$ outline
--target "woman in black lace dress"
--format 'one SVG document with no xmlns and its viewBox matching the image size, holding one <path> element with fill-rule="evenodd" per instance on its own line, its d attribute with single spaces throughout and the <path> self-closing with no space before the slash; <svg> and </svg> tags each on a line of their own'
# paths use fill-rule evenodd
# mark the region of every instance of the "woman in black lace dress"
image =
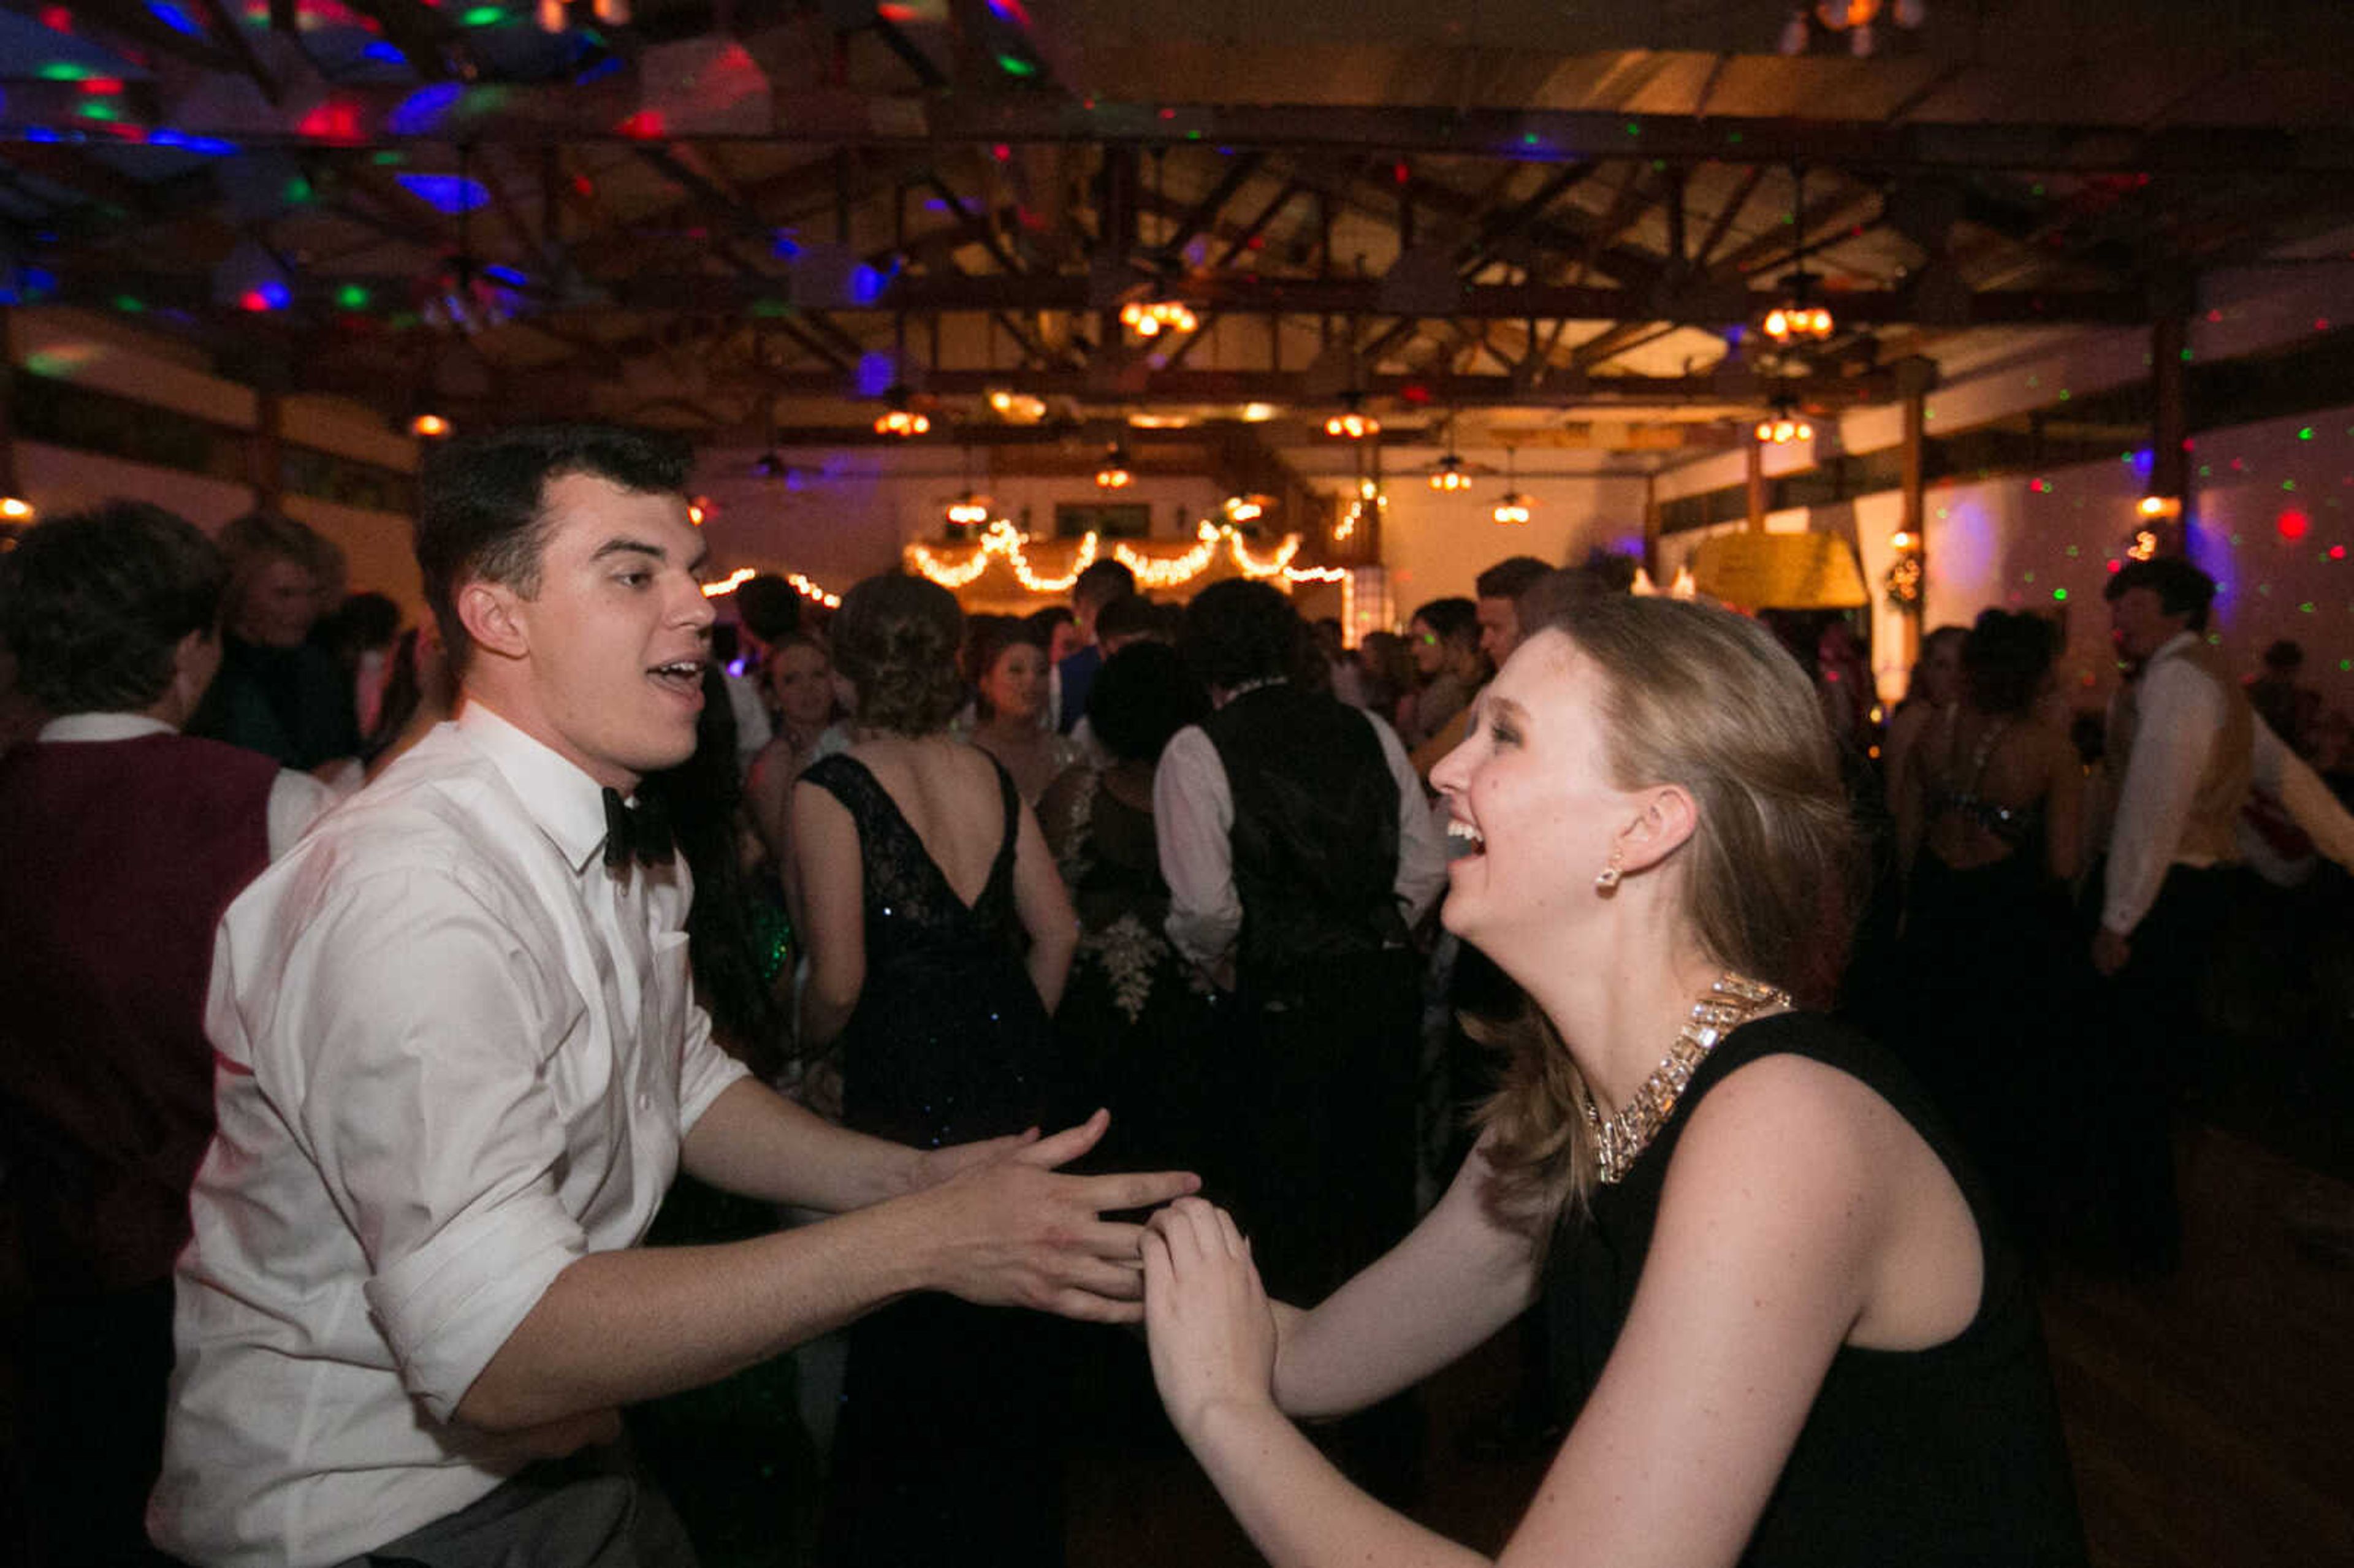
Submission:
<svg viewBox="0 0 2354 1568">
<path fill-rule="evenodd" d="M 1951 722 L 1924 735 L 1898 808 L 1899 834 L 1911 862 L 1900 966 L 1913 1026 L 1895 1037 L 1917 1075 L 1942 1104 L 2016 1219 L 2025 1221 L 2042 1204 L 2049 1178 L 2037 1156 L 2054 1130 L 2038 1120 L 2038 1110 L 2060 1089 L 2058 1047 L 2079 1034 L 2082 980 L 2068 885 L 2078 867 L 2083 772 L 2066 734 L 2037 712 L 2050 692 L 2056 641 L 2051 624 L 2031 615 L 1990 609 L 1980 616 L 1962 644 L 1962 697 Z"/>
<path fill-rule="evenodd" d="M 1036 823 L 1000 764 L 947 732 L 962 694 L 955 668 L 963 619 L 951 595 L 923 579 L 894 576 L 863 582 L 847 597 L 832 626 L 836 663 L 859 693 L 857 737 L 850 751 L 812 763 L 794 792 L 792 837 L 803 898 L 810 976 L 802 996 L 802 1050 L 837 1053 L 848 1127 L 924 1148 L 962 1143 L 1035 1128 L 1062 1099 L 1052 1016 L 1070 966 L 1076 923 Z M 1058 1563 L 1062 1557 L 1060 1419 L 1054 1376 L 1066 1330 L 1036 1316 L 924 1295 L 885 1308 L 854 1325 L 820 1556 L 828 1564 Z"/>
</svg>

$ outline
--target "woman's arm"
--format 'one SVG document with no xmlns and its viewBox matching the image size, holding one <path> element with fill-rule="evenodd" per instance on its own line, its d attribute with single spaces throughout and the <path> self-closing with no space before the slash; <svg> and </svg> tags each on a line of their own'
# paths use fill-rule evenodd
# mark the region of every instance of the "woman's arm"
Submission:
<svg viewBox="0 0 2354 1568">
<path fill-rule="evenodd" d="M 800 1037 L 804 1049 L 814 1050 L 830 1043 L 848 1022 L 864 982 L 863 868 L 857 826 L 845 807 L 820 786 L 801 783 L 792 792 L 792 839 L 803 917 L 795 924 L 809 961 L 809 979 L 802 991 Z"/>
<path fill-rule="evenodd" d="M 1014 875 L 1015 910 L 1031 941 L 1026 967 L 1049 1013 L 1058 1008 L 1077 942 L 1077 920 L 1055 861 L 1046 845 L 1034 812 L 1025 804 L 1019 809 Z"/>
<path fill-rule="evenodd" d="M 1280 1345 L 1273 1374 L 1273 1393 L 1281 1410 L 1299 1417 L 1330 1416 L 1362 1409 L 1420 1381 L 1478 1346 L 1534 1300 L 1539 1281 L 1532 1234 L 1498 1221 L 1481 1195 L 1489 1171 L 1484 1138 L 1430 1213 L 1405 1239 L 1310 1312 L 1276 1304 Z"/>
<path fill-rule="evenodd" d="M 774 863 L 782 870 L 790 857 L 790 829 L 791 800 L 795 782 L 792 748 L 781 734 L 766 744 L 756 758 L 745 783 L 745 802 L 755 830 Z"/>
<path fill-rule="evenodd" d="M 1862 1085 L 1816 1063 L 1781 1057 L 1744 1070 L 1715 1089 L 1680 1139 L 1636 1299 L 1603 1375 L 1501 1561 L 1508 1564 L 1709 1567 L 1736 1561 L 1779 1476 L 1834 1353 L 1868 1310 L 1901 1202 L 1890 1152 L 1911 1130 Z M 1477 1561 L 1348 1486 L 1279 1416 L 1272 1393 L 1275 1328 L 1237 1240 L 1212 1245 L 1198 1224 L 1206 1206 L 1188 1200 L 1152 1227 L 1145 1245 L 1147 1311 L 1155 1372 L 1178 1428 L 1275 1568 L 1348 1568 Z"/>
</svg>

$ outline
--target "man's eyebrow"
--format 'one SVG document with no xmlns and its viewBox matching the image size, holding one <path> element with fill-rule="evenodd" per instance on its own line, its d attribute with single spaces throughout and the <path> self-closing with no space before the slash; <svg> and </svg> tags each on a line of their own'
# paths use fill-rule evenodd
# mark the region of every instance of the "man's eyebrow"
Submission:
<svg viewBox="0 0 2354 1568">
<path fill-rule="evenodd" d="M 592 554 L 591 562 L 601 560 L 612 555 L 633 553 L 647 555 L 659 562 L 667 561 L 667 551 L 658 545 L 624 536 L 616 536 L 600 545 Z"/>
</svg>

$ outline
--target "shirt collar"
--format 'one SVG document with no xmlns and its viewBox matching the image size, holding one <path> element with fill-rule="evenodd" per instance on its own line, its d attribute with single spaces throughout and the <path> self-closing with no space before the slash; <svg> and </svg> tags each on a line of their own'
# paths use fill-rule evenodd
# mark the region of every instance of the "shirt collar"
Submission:
<svg viewBox="0 0 2354 1568">
<path fill-rule="evenodd" d="M 58 716 L 46 722 L 36 737 L 42 742 L 90 742 L 123 740 L 154 735 L 177 734 L 172 726 L 143 714 L 132 712 L 86 712 Z"/>
<path fill-rule="evenodd" d="M 2147 663 L 2153 664 L 2160 659 L 2194 651 L 2201 634 L 2195 630 L 2186 629 L 2174 635 L 2154 651 Z"/>
<path fill-rule="evenodd" d="M 607 834 L 601 787 L 577 765 L 512 724 L 470 694 L 454 723 L 462 736 L 498 768 L 531 818 L 559 850 L 577 874 L 584 871 L 600 849 Z"/>
</svg>

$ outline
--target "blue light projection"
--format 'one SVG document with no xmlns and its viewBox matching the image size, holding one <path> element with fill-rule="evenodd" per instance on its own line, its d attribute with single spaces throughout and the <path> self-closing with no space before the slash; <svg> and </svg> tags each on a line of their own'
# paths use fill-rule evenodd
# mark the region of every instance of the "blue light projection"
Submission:
<svg viewBox="0 0 2354 1568">
<path fill-rule="evenodd" d="M 855 384 L 860 397 L 879 397 L 892 386 L 896 378 L 896 362 L 890 354 L 876 350 L 863 355 L 858 362 L 855 372 Z"/>
<path fill-rule="evenodd" d="M 436 130 L 446 114 L 463 96 L 465 89 L 459 83 L 437 83 L 423 87 L 405 99 L 387 115 L 386 125 L 396 135 L 408 136 L 426 135 Z"/>
<path fill-rule="evenodd" d="M 174 30 L 188 37 L 203 37 L 206 32 L 202 25 L 179 5 L 168 0 L 148 0 L 147 9 L 156 19 Z"/>
<path fill-rule="evenodd" d="M 235 154 L 239 149 L 235 143 L 217 137 L 189 135 L 168 128 L 158 128 L 150 133 L 148 140 L 149 145 L 167 147 L 207 156 L 227 156 Z"/>
<path fill-rule="evenodd" d="M 871 305 L 879 299 L 888 280 L 885 274 L 867 265 L 861 264 L 853 270 L 850 281 L 851 297 L 858 305 Z"/>
<path fill-rule="evenodd" d="M 527 275 L 513 268 L 498 264 L 488 264 L 480 269 L 484 276 L 515 288 L 528 287 L 530 281 Z"/>
<path fill-rule="evenodd" d="M 386 40 L 376 40 L 361 50 L 361 58 L 370 61 L 398 66 L 407 64 L 407 56 L 395 45 Z"/>
<path fill-rule="evenodd" d="M 394 176 L 396 182 L 411 194 L 440 212 L 450 214 L 472 211 L 486 204 L 490 198 L 487 189 L 480 181 L 458 175 L 401 173 Z"/>
</svg>

